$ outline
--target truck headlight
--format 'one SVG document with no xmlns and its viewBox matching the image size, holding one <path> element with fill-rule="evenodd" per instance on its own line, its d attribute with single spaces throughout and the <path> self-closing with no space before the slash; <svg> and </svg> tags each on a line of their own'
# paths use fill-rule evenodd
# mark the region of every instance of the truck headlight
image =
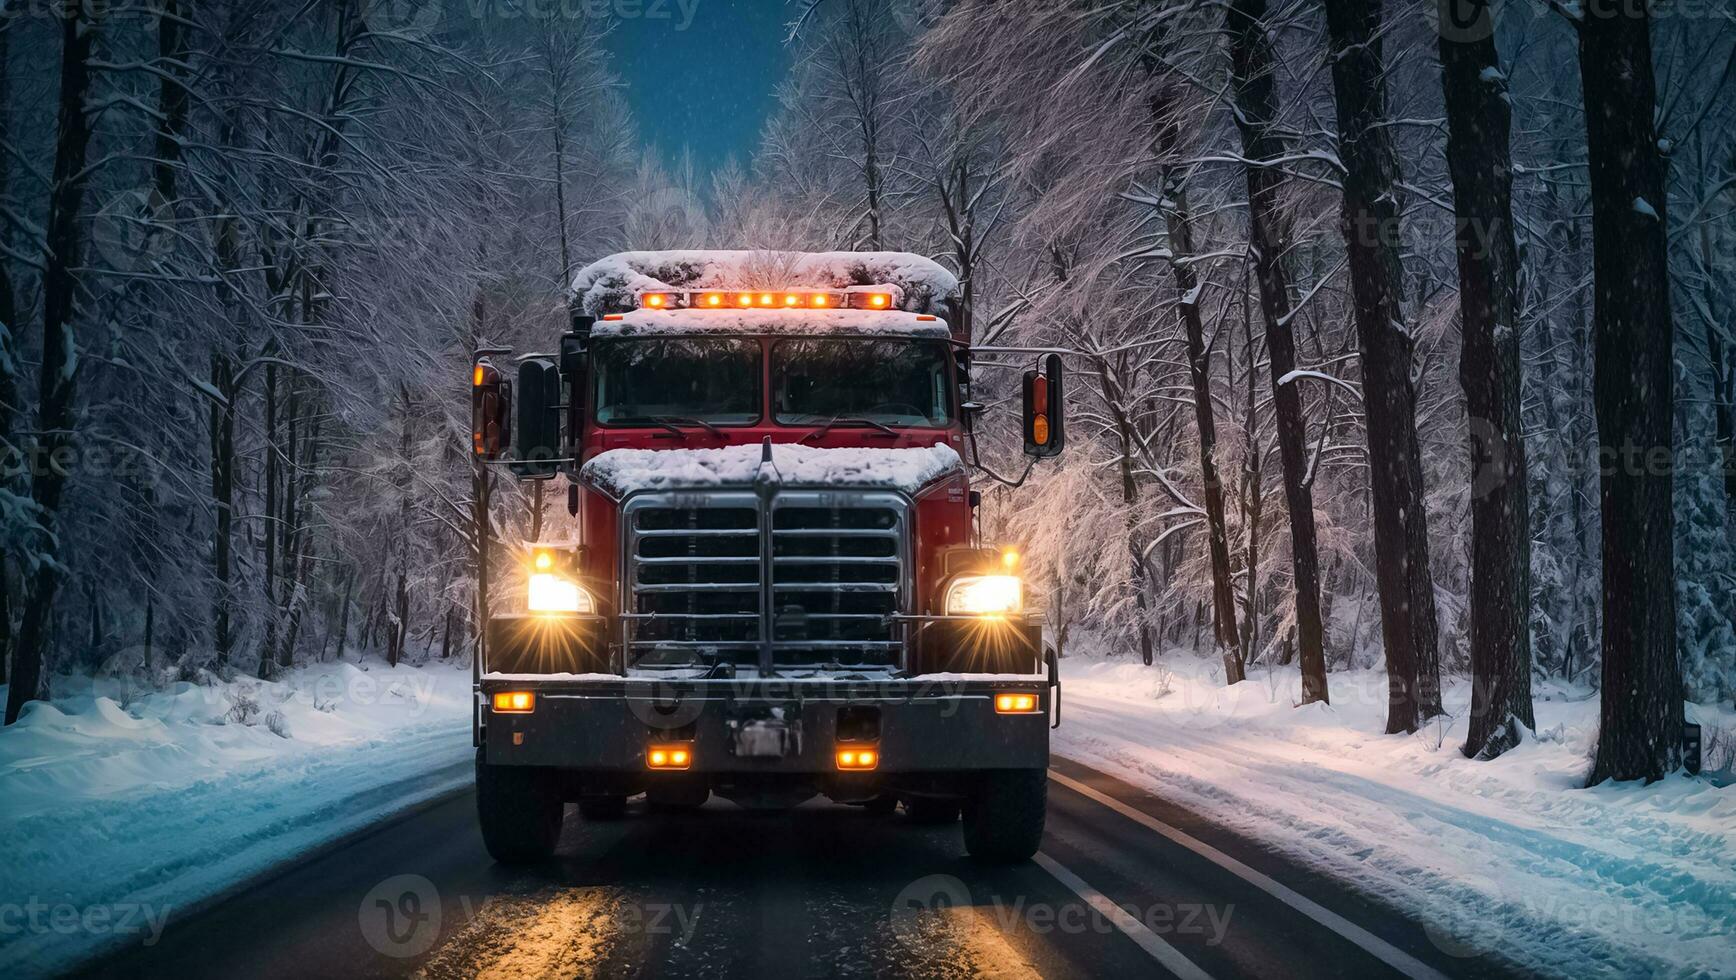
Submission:
<svg viewBox="0 0 1736 980">
<path fill-rule="evenodd" d="M 970 575 L 960 577 L 948 587 L 943 605 L 945 615 L 968 615 L 999 616 L 1022 611 L 1022 583 L 1018 577 L 1007 575 Z"/>
<path fill-rule="evenodd" d="M 544 572 L 536 572 L 529 577 L 528 604 L 531 613 L 568 613 L 586 615 L 595 614 L 594 600 L 588 592 L 576 583 L 555 574 Z"/>
</svg>

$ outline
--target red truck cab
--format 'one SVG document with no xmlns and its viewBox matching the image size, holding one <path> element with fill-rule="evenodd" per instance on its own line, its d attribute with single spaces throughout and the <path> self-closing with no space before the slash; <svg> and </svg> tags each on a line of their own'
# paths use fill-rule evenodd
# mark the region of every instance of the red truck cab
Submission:
<svg viewBox="0 0 1736 980">
<path fill-rule="evenodd" d="M 574 325 L 557 354 L 521 358 L 515 384 L 485 355 L 473 368 L 474 447 L 481 462 L 505 462 L 522 479 L 568 479 L 570 543 L 525 546 L 525 613 L 489 616 L 477 677 L 478 811 L 488 848 L 500 860 L 535 860 L 553 852 L 564 802 L 576 800 L 587 819 L 613 819 L 640 792 L 653 804 L 693 807 L 714 793 L 753 808 L 789 807 L 818 795 L 887 811 L 901 803 L 915 819 L 964 819 L 966 849 L 987 860 L 1028 858 L 1041 835 L 1048 730 L 1058 688 L 1037 618 L 1026 608 L 1015 556 L 977 542 L 967 459 L 975 458 L 968 341 L 951 327 L 962 320 L 957 281 L 929 259 L 900 253 L 637 252 L 605 257 L 576 276 Z M 1037 457 L 1058 453 L 1064 440 L 1057 356 L 1024 377 L 1025 451 Z"/>
</svg>

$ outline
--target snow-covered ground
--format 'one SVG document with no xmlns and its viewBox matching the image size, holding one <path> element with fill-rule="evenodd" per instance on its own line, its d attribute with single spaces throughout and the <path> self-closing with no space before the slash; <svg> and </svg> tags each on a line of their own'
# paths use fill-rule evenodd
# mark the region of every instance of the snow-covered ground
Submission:
<svg viewBox="0 0 1736 980">
<path fill-rule="evenodd" d="M 1451 718 L 1414 736 L 1383 736 L 1386 682 L 1379 670 L 1333 673 L 1333 706 L 1293 707 L 1300 685 L 1294 671 L 1262 672 L 1228 690 L 1208 661 L 1174 652 L 1157 668 L 1096 654 L 1064 661 L 1065 714 L 1055 751 L 1133 782 L 1417 915 L 1446 952 L 1490 950 L 1524 968 L 1551 975 L 1736 976 L 1736 788 L 1729 777 L 1581 789 L 1595 735 L 1597 702 L 1593 692 L 1545 684 L 1537 693 L 1537 736 L 1493 763 L 1471 762 L 1460 755 L 1468 688 L 1451 682 L 1445 695 Z M 388 668 L 372 663 L 327 665 L 296 672 L 280 683 L 181 684 L 136 698 L 103 683 L 56 677 L 57 698 L 0 733 L 0 833 L 10 846 L 0 873 L 0 975 L 33 975 L 65 968 L 109 944 L 147 942 L 186 909 L 276 864 L 470 781 L 469 674 L 462 665 Z M 1699 708 L 1711 764 L 1728 767 L 1736 712 Z"/>
<path fill-rule="evenodd" d="M 0 874 L 0 976 L 26 976 L 58 971 L 109 945 L 151 941 L 181 911 L 285 860 L 471 781 L 470 673 L 462 664 L 390 668 L 375 662 L 322 665 L 294 672 L 279 682 L 177 683 L 165 691 L 131 697 L 116 684 L 56 676 L 54 703 L 33 703 L 17 724 L 0 731 L 0 838 L 8 843 Z"/>
<path fill-rule="evenodd" d="M 1493 762 L 1472 762 L 1461 755 L 1469 687 L 1452 682 L 1444 698 L 1451 717 L 1413 736 L 1383 736 L 1387 687 L 1381 670 L 1331 674 L 1332 704 L 1295 708 L 1301 684 L 1295 670 L 1255 671 L 1247 682 L 1226 690 L 1213 663 L 1176 653 L 1160 666 L 1094 655 L 1063 660 L 1064 714 L 1055 753 L 1119 776 L 1429 921 L 1431 939 L 1454 956 L 1487 949 L 1530 971 L 1559 976 L 1736 976 L 1736 788 L 1728 777 L 1582 788 L 1597 729 L 1598 702 L 1593 691 L 1544 684 L 1536 693 L 1537 736 Z M 1736 730 L 1736 713 L 1700 707 L 1690 710 L 1725 742 L 1709 748 L 1709 762 L 1729 766 L 1728 734 Z"/>
</svg>

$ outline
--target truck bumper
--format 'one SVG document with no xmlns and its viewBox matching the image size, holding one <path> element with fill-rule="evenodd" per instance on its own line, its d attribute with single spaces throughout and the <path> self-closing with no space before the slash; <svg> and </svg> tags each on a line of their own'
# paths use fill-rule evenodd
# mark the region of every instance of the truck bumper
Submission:
<svg viewBox="0 0 1736 980">
<path fill-rule="evenodd" d="M 843 748 L 874 748 L 879 758 L 874 772 L 886 775 L 1045 767 L 1048 760 L 1050 689 L 1043 675 L 972 675 L 901 679 L 746 679 L 686 680 L 628 677 L 540 677 L 483 675 L 480 686 L 481 738 L 489 764 L 537 766 L 593 772 L 648 773 L 651 747 L 678 745 L 690 751 L 690 773 L 838 774 L 836 753 Z M 995 696 L 1010 693 L 1034 695 L 1038 709 L 1031 713 L 998 713 Z M 504 692 L 529 692 L 534 706 L 527 712 L 493 711 L 493 695 Z M 774 731 L 780 748 L 768 754 L 764 734 Z M 755 727 L 754 738 L 744 737 L 743 727 Z"/>
</svg>

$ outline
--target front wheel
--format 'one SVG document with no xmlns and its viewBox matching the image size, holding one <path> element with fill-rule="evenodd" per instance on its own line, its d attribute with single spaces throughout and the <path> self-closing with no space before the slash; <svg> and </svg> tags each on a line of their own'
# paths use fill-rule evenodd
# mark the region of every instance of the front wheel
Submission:
<svg viewBox="0 0 1736 980">
<path fill-rule="evenodd" d="M 963 810 L 963 833 L 966 850 L 975 860 L 991 863 L 1009 863 L 1027 860 L 1038 851 L 1045 827 L 1047 778 L 1045 769 L 992 770 L 983 773 L 967 798 Z"/>
<path fill-rule="evenodd" d="M 486 849 L 496 861 L 505 864 L 523 864 L 546 860 L 554 853 L 561 832 L 564 802 L 548 773 L 532 767 L 492 765 L 484 761 L 484 750 L 479 748 L 476 760 L 476 783 L 479 824 Z"/>
</svg>

